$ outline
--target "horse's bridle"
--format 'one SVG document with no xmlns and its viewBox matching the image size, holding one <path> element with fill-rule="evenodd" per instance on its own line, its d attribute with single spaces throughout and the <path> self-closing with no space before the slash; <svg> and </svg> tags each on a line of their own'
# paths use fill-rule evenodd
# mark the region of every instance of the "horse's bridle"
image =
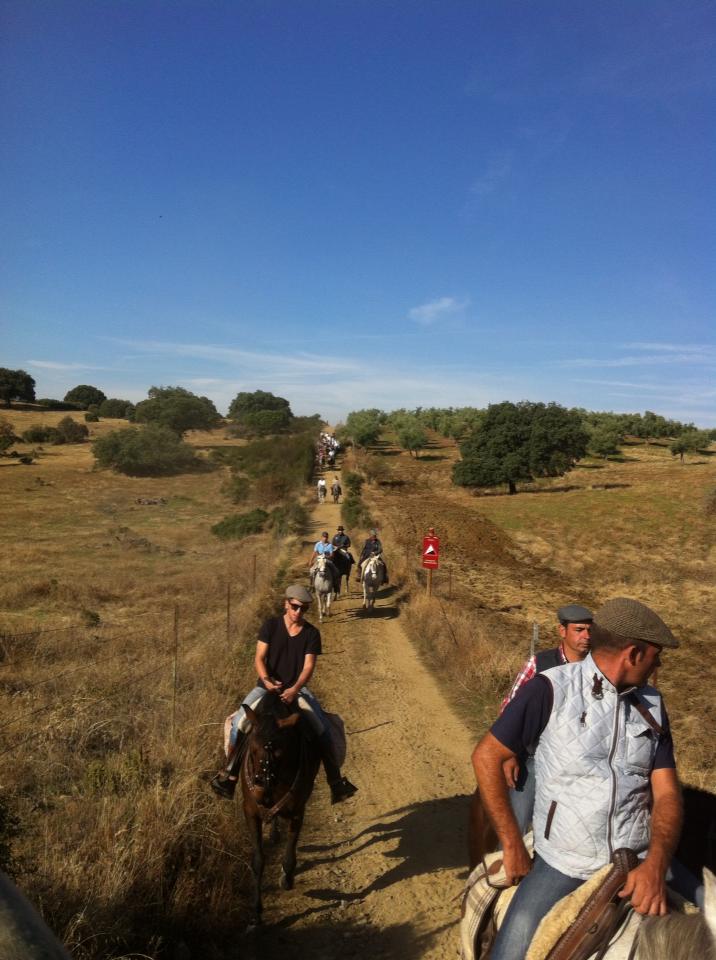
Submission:
<svg viewBox="0 0 716 960">
<path fill-rule="evenodd" d="M 243 768 L 244 780 L 249 791 L 253 796 L 257 788 L 263 787 L 266 792 L 277 778 L 274 768 L 276 759 L 274 755 L 275 746 L 272 740 L 266 740 L 263 745 L 264 755 L 260 762 L 258 771 L 249 769 L 252 767 L 250 749 L 247 750 Z M 292 799 L 299 782 L 304 765 L 305 747 L 304 736 L 299 736 L 300 749 L 296 773 L 292 784 L 280 800 L 268 809 L 254 797 L 262 820 L 267 822 L 273 819 L 288 803 Z"/>
</svg>

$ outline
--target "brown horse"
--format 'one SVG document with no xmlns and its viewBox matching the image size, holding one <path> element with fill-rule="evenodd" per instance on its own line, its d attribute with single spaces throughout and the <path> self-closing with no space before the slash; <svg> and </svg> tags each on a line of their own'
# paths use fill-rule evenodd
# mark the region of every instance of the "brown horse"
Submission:
<svg viewBox="0 0 716 960">
<path fill-rule="evenodd" d="M 255 710 L 243 705 L 251 725 L 241 770 L 241 784 L 244 812 L 253 850 L 252 865 L 255 886 L 254 907 L 254 923 L 260 925 L 263 907 L 261 890 L 264 861 L 262 830 L 264 823 L 272 823 L 276 832 L 275 817 L 281 817 L 288 822 L 288 837 L 282 861 L 281 887 L 288 890 L 293 887 L 296 864 L 296 848 L 303 822 L 305 809 L 320 765 L 320 756 L 316 742 L 305 737 L 301 728 L 299 712 L 284 705 L 277 694 L 270 693 L 263 697 Z"/>
</svg>

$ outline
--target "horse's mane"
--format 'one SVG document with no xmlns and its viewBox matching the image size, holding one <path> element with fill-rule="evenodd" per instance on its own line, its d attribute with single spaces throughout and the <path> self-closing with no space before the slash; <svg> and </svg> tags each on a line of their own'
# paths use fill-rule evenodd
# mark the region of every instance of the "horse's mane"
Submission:
<svg viewBox="0 0 716 960">
<path fill-rule="evenodd" d="M 701 960 L 716 960 L 716 945 L 701 912 L 694 914 L 671 913 L 664 917 L 650 917 L 645 919 L 639 933 L 639 947 L 637 953 L 637 960 L 652 960 L 663 957 L 672 960 L 692 960 L 697 957 Z"/>
</svg>

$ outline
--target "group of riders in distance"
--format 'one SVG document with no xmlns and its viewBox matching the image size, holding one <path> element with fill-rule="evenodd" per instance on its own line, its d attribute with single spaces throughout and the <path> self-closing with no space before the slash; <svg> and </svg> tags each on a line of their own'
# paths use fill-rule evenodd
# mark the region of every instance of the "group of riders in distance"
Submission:
<svg viewBox="0 0 716 960">
<path fill-rule="evenodd" d="M 581 887 L 611 862 L 627 865 L 613 895 L 614 902 L 630 901 L 634 916 L 663 917 L 670 909 L 666 885 L 704 910 L 704 886 L 695 871 L 675 857 L 682 821 L 682 803 L 667 712 L 660 693 L 649 681 L 659 665 L 662 651 L 679 646 L 676 637 L 656 613 L 639 601 L 616 597 L 593 612 L 579 604 L 567 604 L 557 611 L 559 645 L 529 658 L 502 703 L 499 716 L 475 748 L 472 759 L 478 787 L 470 810 L 470 860 L 474 868 L 489 850 L 500 850 L 504 885 L 519 885 L 489 946 L 489 960 L 514 960 L 525 957 L 540 922 L 560 899 Z M 340 718 L 326 712 L 309 688 L 321 650 L 321 632 L 303 617 L 315 597 L 298 582 L 285 589 L 282 612 L 261 625 L 255 654 L 256 684 L 225 724 L 226 765 L 210 782 L 217 795 L 231 799 L 239 782 L 254 852 L 255 922 L 261 918 L 262 824 L 282 818 L 288 825 L 288 840 L 282 863 L 282 887 L 292 887 L 296 861 L 296 847 L 306 804 L 322 761 L 333 804 L 353 797 L 358 789 L 341 771 L 346 748 Z M 325 530 L 314 546 L 309 563 L 311 585 L 323 620 L 323 595 L 340 595 L 343 577 L 348 587 L 355 560 L 349 535 L 341 524 L 332 538 Z M 381 583 L 389 582 L 378 531 L 371 530 L 357 560 L 357 581 L 365 583 L 377 563 L 382 567 Z M 463 956 L 486 957 L 484 939 L 480 948 Z M 558 954 L 565 958 L 593 956 L 584 952 Z M 603 957 L 620 957 L 605 945 Z M 712 877 L 706 870 L 703 878 L 709 891 Z M 485 898 L 485 910 L 495 897 Z"/>
</svg>

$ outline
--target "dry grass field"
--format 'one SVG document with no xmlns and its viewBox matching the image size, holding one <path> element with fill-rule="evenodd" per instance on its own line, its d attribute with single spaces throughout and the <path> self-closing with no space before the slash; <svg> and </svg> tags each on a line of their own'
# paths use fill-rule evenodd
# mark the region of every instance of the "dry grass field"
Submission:
<svg viewBox="0 0 716 960">
<path fill-rule="evenodd" d="M 222 491 L 227 469 L 163 478 L 133 478 L 95 469 L 89 444 L 44 447 L 31 465 L 0 458 L 0 528 L 3 545 L 0 599 L 0 856 L 10 839 L 19 881 L 78 960 L 123 957 L 224 957 L 246 910 L 246 847 L 233 813 L 218 808 L 205 784 L 219 756 L 220 720 L 246 683 L 258 624 L 288 569 L 306 551 L 300 540 L 259 535 L 234 543 L 216 540 L 209 527 L 235 508 Z M 476 737 L 484 730 L 529 646 L 533 623 L 539 624 L 541 645 L 554 643 L 554 610 L 567 601 L 595 605 L 614 595 L 634 596 L 656 607 L 683 642 L 667 656 L 658 681 L 667 695 L 683 779 L 698 786 L 716 789 L 716 726 L 711 691 L 716 675 L 711 653 L 713 621 L 714 520 L 704 512 L 705 493 L 716 484 L 716 455 L 679 463 L 661 446 L 631 445 L 620 462 L 587 461 L 569 475 L 515 495 L 476 496 L 449 483 L 456 446 L 436 437 L 417 461 L 385 440 L 352 464 L 370 477 L 363 494 L 387 545 L 396 614 Z M 431 524 L 442 539 L 442 562 L 429 600 L 419 562 L 421 538 Z M 18 433 L 39 422 L 55 424 L 65 413 L 4 412 Z M 235 443 L 221 430 L 187 438 L 198 448 Z M 122 420 L 89 424 L 92 436 L 125 425 Z M 356 544 L 365 531 L 350 530 Z"/>
<path fill-rule="evenodd" d="M 416 460 L 386 440 L 357 463 L 379 478 L 364 491 L 376 518 L 384 527 L 388 544 L 398 544 L 398 564 L 412 588 L 405 613 L 429 660 L 439 666 L 456 702 L 479 733 L 485 728 L 529 648 L 533 622 L 539 625 L 541 647 L 555 644 L 555 610 L 565 602 L 583 602 L 593 608 L 613 596 L 632 596 L 656 608 L 681 640 L 681 649 L 666 654 L 658 682 L 665 692 L 673 724 L 682 778 L 693 785 L 716 791 L 716 712 L 711 694 L 716 678 L 713 650 L 715 600 L 716 518 L 706 510 L 707 493 L 716 486 L 716 451 L 680 462 L 663 446 L 640 443 L 626 445 L 619 460 L 586 460 L 565 477 L 534 484 L 513 496 L 494 492 L 480 496 L 450 484 L 450 470 L 458 455 L 455 444 L 433 435 L 429 449 Z M 441 541 L 443 564 L 434 577 L 434 601 L 426 601 L 424 575 L 416 572 L 416 553 L 428 526 L 434 526 Z"/>
<path fill-rule="evenodd" d="M 235 543 L 218 541 L 209 527 L 235 509 L 221 492 L 226 470 L 165 478 L 134 478 L 95 469 L 90 444 L 46 446 L 30 466 L 8 459 L 0 460 L 0 509 L 3 549 L 0 585 L 0 797 L 19 821 L 19 835 L 13 843 L 18 879 L 77 958 L 117 956 L 133 948 L 154 955 L 176 943 L 202 941 L 205 957 L 224 955 L 214 944 L 227 941 L 242 907 L 246 868 L 241 837 L 226 833 L 226 818 L 219 818 L 204 779 L 219 758 L 220 720 L 232 703 L 247 660 L 253 657 L 256 625 L 289 542 L 262 535 Z M 5 412 L 18 434 L 34 423 L 55 424 L 65 413 Z M 227 442 L 221 432 L 189 435 L 194 446 Z M 125 425 L 124 420 L 89 424 L 93 436 Z"/>
</svg>

